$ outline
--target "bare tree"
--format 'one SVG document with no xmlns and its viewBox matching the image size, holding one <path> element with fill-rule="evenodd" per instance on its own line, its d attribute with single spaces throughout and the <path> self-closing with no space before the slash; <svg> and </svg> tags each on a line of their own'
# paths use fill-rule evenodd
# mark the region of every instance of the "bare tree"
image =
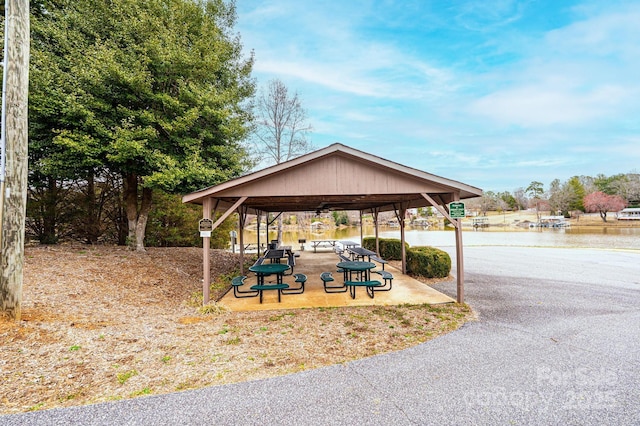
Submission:
<svg viewBox="0 0 640 426">
<path fill-rule="evenodd" d="M 549 192 L 549 204 L 552 212 L 559 214 L 564 214 L 569 212 L 572 199 L 574 198 L 574 194 L 573 187 L 567 183 L 562 184 L 559 179 L 555 179 L 551 182 L 548 194 Z"/>
<path fill-rule="evenodd" d="M 275 79 L 269 82 L 266 92 L 262 92 L 258 98 L 256 116 L 257 122 L 255 133 L 258 144 L 258 152 L 272 160 L 276 164 L 290 160 L 312 150 L 312 146 L 306 135 L 313 129 L 307 122 L 307 114 L 301 103 L 300 97 L 297 92 L 290 94 L 288 89 L 282 81 Z"/>
<path fill-rule="evenodd" d="M 479 205 L 482 216 L 486 216 L 488 211 L 493 210 L 497 207 L 497 198 L 496 194 L 492 191 L 485 191 L 479 199 Z"/>
<path fill-rule="evenodd" d="M 12 318 L 20 321 L 21 315 L 26 205 L 28 168 L 28 83 L 30 36 L 29 0 L 6 0 L 5 5 L 5 24 L 3 84 L 2 97 L 2 168 L 0 175 L 2 185 L 0 209 L 1 234 L 0 243 L 1 252 L 0 299 L 0 313 L 6 313 Z"/>
<path fill-rule="evenodd" d="M 311 125 L 307 123 L 307 113 L 303 107 L 299 96 L 297 92 L 290 94 L 288 89 L 284 83 L 277 78 L 269 82 L 267 89 L 258 96 L 256 107 L 256 125 L 255 132 L 258 157 L 271 159 L 276 165 L 311 151 L 313 147 L 307 136 L 312 129 Z M 278 222 L 278 241 L 281 241 L 282 233 L 282 216 Z"/>
<path fill-rule="evenodd" d="M 513 191 L 513 196 L 517 203 L 517 206 L 518 210 L 526 209 L 528 204 L 528 200 L 524 189 L 520 187 Z"/>
<path fill-rule="evenodd" d="M 619 195 L 625 199 L 630 203 L 635 204 L 640 203 L 640 174 L 636 173 L 628 173 L 617 180 L 612 184 L 613 188 L 618 196 Z"/>
</svg>

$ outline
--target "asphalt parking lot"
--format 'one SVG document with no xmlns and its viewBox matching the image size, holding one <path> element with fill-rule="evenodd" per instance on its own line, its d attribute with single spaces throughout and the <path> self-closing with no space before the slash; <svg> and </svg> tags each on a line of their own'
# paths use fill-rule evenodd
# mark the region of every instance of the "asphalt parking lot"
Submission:
<svg viewBox="0 0 640 426">
<path fill-rule="evenodd" d="M 465 298 L 478 314 L 478 319 L 447 335 L 407 350 L 277 378 L 103 404 L 0 417 L 1 425 L 90 425 L 259 424 L 304 425 L 308 424 L 407 425 L 554 424 L 577 425 L 640 425 L 640 286 L 640 251 L 516 247 L 467 247 L 465 251 Z M 455 280 L 435 287 L 455 298 Z"/>
</svg>

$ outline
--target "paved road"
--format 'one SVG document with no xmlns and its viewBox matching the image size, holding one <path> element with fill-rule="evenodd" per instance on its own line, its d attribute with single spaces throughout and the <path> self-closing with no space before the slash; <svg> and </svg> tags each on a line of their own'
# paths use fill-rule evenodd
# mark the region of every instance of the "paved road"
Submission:
<svg viewBox="0 0 640 426">
<path fill-rule="evenodd" d="M 556 249 L 497 247 L 471 247 L 465 249 L 466 299 L 479 314 L 479 319 L 450 334 L 408 350 L 284 377 L 167 395 L 61 410 L 52 410 L 0 418 L 1 425 L 53 424 L 102 425 L 244 424 L 271 425 L 343 424 L 348 425 L 479 425 L 483 424 L 526 425 L 640 425 L 640 253 L 583 249 Z M 455 282 L 441 284 L 439 290 L 455 295 Z"/>
</svg>

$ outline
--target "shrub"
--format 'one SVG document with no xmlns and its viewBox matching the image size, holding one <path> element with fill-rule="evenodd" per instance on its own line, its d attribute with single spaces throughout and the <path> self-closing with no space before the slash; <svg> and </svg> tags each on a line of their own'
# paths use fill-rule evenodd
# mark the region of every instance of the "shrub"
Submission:
<svg viewBox="0 0 640 426">
<path fill-rule="evenodd" d="M 332 215 L 336 226 L 345 225 L 349 225 L 349 219 L 347 213 L 342 211 L 341 212 L 335 211 L 334 211 Z"/>
<path fill-rule="evenodd" d="M 364 237 L 362 241 L 362 247 L 369 250 L 375 251 L 376 249 L 375 238 L 373 237 Z"/>
<path fill-rule="evenodd" d="M 400 239 L 388 239 L 380 238 L 379 241 L 380 252 L 379 254 L 383 259 L 390 260 L 402 260 L 402 247 Z M 363 239 L 362 246 L 363 247 L 369 250 L 376 251 L 376 243 L 374 237 L 368 237 Z M 409 249 L 409 244 L 405 242 L 405 250 L 408 251 Z"/>
<path fill-rule="evenodd" d="M 183 204 L 180 196 L 168 194 L 157 190 L 154 194 L 154 207 L 150 213 L 146 231 L 145 242 L 146 247 L 197 247 L 202 246 L 202 239 L 198 230 L 198 223 L 202 216 L 202 207 L 191 204 Z M 229 233 L 235 226 L 235 215 L 232 215 L 211 233 L 211 248 L 222 249 L 227 247 L 229 242 Z M 217 214 L 214 220 L 221 215 Z"/>
<path fill-rule="evenodd" d="M 448 253 L 436 248 L 430 247 L 413 247 L 408 250 L 407 255 L 407 271 L 413 274 L 430 278 L 447 278 L 451 269 L 451 259 Z"/>
</svg>

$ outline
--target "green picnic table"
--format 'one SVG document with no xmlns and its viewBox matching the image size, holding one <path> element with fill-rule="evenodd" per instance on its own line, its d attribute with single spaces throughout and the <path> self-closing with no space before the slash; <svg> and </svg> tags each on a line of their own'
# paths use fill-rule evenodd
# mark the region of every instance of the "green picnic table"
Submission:
<svg viewBox="0 0 640 426">
<path fill-rule="evenodd" d="M 254 265 L 249 268 L 249 271 L 256 273 L 257 277 L 257 284 L 251 287 L 252 290 L 258 291 L 260 303 L 262 303 L 263 295 L 263 291 L 270 290 L 278 290 L 278 303 L 281 299 L 282 290 L 289 288 L 289 285 L 283 283 L 283 274 L 290 268 L 288 264 L 271 263 Z M 275 284 L 265 284 L 264 278 L 275 273 L 277 276 Z"/>
</svg>

